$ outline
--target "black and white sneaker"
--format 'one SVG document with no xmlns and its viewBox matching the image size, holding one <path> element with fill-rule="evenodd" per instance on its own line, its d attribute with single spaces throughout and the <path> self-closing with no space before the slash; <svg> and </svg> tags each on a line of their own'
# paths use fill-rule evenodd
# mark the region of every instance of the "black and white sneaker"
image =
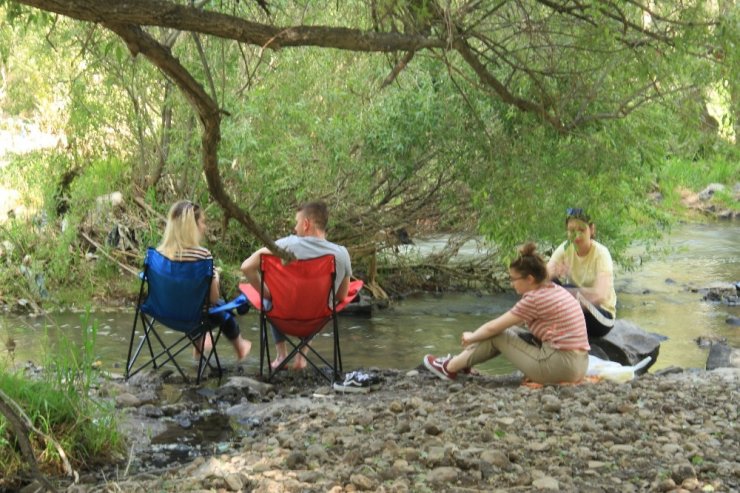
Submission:
<svg viewBox="0 0 740 493">
<path fill-rule="evenodd" d="M 380 385 L 380 378 L 376 375 L 364 373 L 360 371 L 352 371 L 354 372 L 347 373 L 343 382 L 335 382 L 333 385 L 334 390 L 341 392 L 345 392 L 366 393 Z"/>
</svg>

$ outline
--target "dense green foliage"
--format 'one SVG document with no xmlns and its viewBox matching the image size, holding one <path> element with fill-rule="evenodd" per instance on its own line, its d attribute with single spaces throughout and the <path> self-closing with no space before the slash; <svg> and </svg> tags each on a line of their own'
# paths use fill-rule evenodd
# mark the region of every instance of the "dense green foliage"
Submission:
<svg viewBox="0 0 740 493">
<path fill-rule="evenodd" d="M 622 32 L 606 8 L 589 12 L 598 23 L 580 23 L 575 16 L 558 16 L 538 2 L 506 3 L 497 16 L 471 20 L 471 46 L 480 53 L 500 53 L 499 64 L 492 59 L 488 69 L 518 98 L 543 102 L 548 118 L 557 118 L 566 128 L 551 125 L 544 116 L 498 99 L 455 52 L 420 51 L 390 83 L 384 83 L 402 56 L 306 47 L 271 51 L 218 38 L 158 28 L 150 28 L 223 109 L 218 164 L 226 191 L 275 238 L 290 231 L 294 204 L 316 197 L 329 201 L 333 212 L 330 238 L 349 245 L 361 266 L 366 245 L 388 248 L 389 232 L 403 227 L 415 235 L 430 233 L 480 233 L 500 247 L 503 262 L 523 240 L 537 239 L 546 249 L 564 240 L 563 216 L 566 206 L 587 207 L 596 221 L 600 240 L 609 246 L 618 262 L 630 264 L 624 253 L 632 242 L 657 240 L 679 204 L 678 186 L 696 190 L 715 180 L 732 187 L 738 179 L 738 147 L 730 142 L 736 125 L 738 9 L 727 9 L 721 26 L 710 24 L 714 15 L 697 3 L 668 2 L 677 35 L 668 42 Z M 211 228 L 209 244 L 226 270 L 226 279 L 233 287 L 237 264 L 259 244 L 247 231 L 227 219 L 210 198 L 201 163 L 200 123 L 185 97 L 143 57 L 132 58 L 123 43 L 103 27 L 48 16 L 11 3 L 2 8 L 14 18 L 0 27 L 1 64 L 0 115 L 64 136 L 57 147 L 13 157 L 0 170 L 1 186 L 20 191 L 29 214 L 1 224 L 7 279 L 23 276 L 24 283 L 3 282 L 3 297 L 42 300 L 48 290 L 59 303 L 88 302 L 92 292 L 107 298 L 133 290 L 135 279 L 110 284 L 121 263 L 136 266 L 143 247 L 158 242 L 162 219 L 132 200 L 142 196 L 149 208 L 163 215 L 172 201 L 186 197 L 206 204 Z M 271 6 L 275 25 L 314 24 L 400 30 L 409 17 L 422 24 L 434 17 L 430 2 L 376 2 L 373 18 L 360 0 L 346 3 L 318 2 L 309 6 L 280 1 Z M 137 251 L 100 253 L 81 233 L 102 246 L 117 224 L 136 232 Z M 709 99 L 724 112 L 718 128 L 707 127 L 705 115 Z M 121 190 L 125 201 L 122 208 L 111 208 L 96 198 Z M 259 21 L 265 17 L 255 5 L 228 5 L 224 11 L 246 12 Z M 639 98 L 638 84 L 659 80 L 660 91 Z M 630 23 L 645 23 L 638 9 L 624 9 Z M 737 207 L 731 192 L 717 197 L 730 207 Z M 540 29 L 524 30 L 520 17 Z M 652 201 L 652 193 L 662 192 L 664 202 Z"/>
</svg>

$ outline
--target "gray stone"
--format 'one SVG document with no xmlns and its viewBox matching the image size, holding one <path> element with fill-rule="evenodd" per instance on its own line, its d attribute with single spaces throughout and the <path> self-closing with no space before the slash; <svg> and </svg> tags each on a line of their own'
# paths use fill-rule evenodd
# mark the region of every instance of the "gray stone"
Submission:
<svg viewBox="0 0 740 493">
<path fill-rule="evenodd" d="M 553 395 L 545 395 L 542 399 L 543 409 L 547 412 L 557 413 L 561 411 L 562 406 L 561 402 L 559 398 Z"/>
<path fill-rule="evenodd" d="M 141 403 L 142 404 L 147 404 L 159 402 L 159 398 L 157 394 L 154 390 L 149 389 L 138 393 L 137 396 Z"/>
<path fill-rule="evenodd" d="M 306 450 L 306 456 L 317 459 L 322 460 L 326 459 L 327 455 L 326 449 L 320 444 L 311 444 Z"/>
<path fill-rule="evenodd" d="M 151 404 L 144 404 L 139 409 L 139 413 L 144 416 L 149 417 L 155 418 L 159 418 L 164 416 L 164 412 L 162 408 L 158 406 Z"/>
<path fill-rule="evenodd" d="M 725 342 L 720 342 L 711 344 L 706 365 L 706 370 L 714 370 L 720 368 L 740 368 L 740 350 L 731 347 Z"/>
<path fill-rule="evenodd" d="M 429 465 L 433 466 L 438 465 L 445 461 L 446 457 L 445 449 L 442 447 L 432 447 L 427 451 L 427 455 L 424 461 Z"/>
<path fill-rule="evenodd" d="M 614 326 L 606 336 L 588 341 L 592 347 L 596 346 L 603 351 L 609 360 L 614 361 L 626 366 L 634 366 L 649 355 L 652 361 L 635 373 L 643 374 L 657 361 L 661 340 L 659 336 L 647 332 L 632 322 L 624 319 L 617 319 Z"/>
<path fill-rule="evenodd" d="M 426 423 L 424 427 L 424 430 L 426 434 L 434 436 L 441 435 L 442 431 L 436 424 L 432 423 Z"/>
<path fill-rule="evenodd" d="M 672 467 L 671 473 L 671 477 L 675 482 L 677 484 L 681 484 L 687 479 L 692 478 L 696 478 L 696 472 L 694 468 L 691 464 L 687 462 L 676 464 Z"/>
<path fill-rule="evenodd" d="M 711 183 L 703 190 L 698 194 L 698 198 L 703 201 L 710 200 L 716 192 L 721 191 L 726 189 L 725 185 L 720 183 Z"/>
<path fill-rule="evenodd" d="M 458 477 L 458 469 L 451 467 L 437 467 L 430 472 L 427 477 L 428 481 L 441 484 L 446 483 L 451 483 L 457 481 Z"/>
<path fill-rule="evenodd" d="M 374 490 L 377 485 L 376 481 L 362 474 L 353 474 L 350 478 L 351 483 L 360 491 L 367 491 Z"/>
<path fill-rule="evenodd" d="M 306 456 L 299 452 L 292 452 L 286 459 L 286 467 L 292 470 L 297 469 L 306 464 Z"/>
<path fill-rule="evenodd" d="M 115 397 L 116 405 L 118 408 L 125 407 L 139 407 L 142 403 L 140 399 L 132 394 L 128 393 L 123 393 Z"/>
<path fill-rule="evenodd" d="M 714 282 L 705 287 L 698 290 L 697 291 L 704 294 L 703 299 L 704 301 L 717 302 L 731 306 L 735 306 L 740 303 L 738 295 L 738 290 L 737 283 L 731 282 L 721 282 Z"/>
<path fill-rule="evenodd" d="M 222 387 L 226 389 L 230 388 L 243 389 L 251 389 L 260 394 L 264 394 L 274 389 L 274 385 L 243 376 L 231 376 L 228 380 Z"/>
<path fill-rule="evenodd" d="M 410 491 L 408 483 L 404 479 L 400 478 L 393 482 L 388 489 L 388 493 L 407 493 Z"/>
<path fill-rule="evenodd" d="M 240 474 L 232 474 L 227 475 L 224 479 L 226 486 L 229 491 L 241 491 L 244 485 L 242 478 Z"/>
<path fill-rule="evenodd" d="M 548 476 L 544 476 L 533 481 L 532 484 L 535 488 L 550 490 L 554 490 L 559 491 L 559 485 L 558 481 L 554 478 Z"/>
<path fill-rule="evenodd" d="M 511 466 L 511 462 L 507 454 L 499 450 L 486 450 L 481 453 L 480 459 L 484 462 L 505 470 Z"/>
</svg>

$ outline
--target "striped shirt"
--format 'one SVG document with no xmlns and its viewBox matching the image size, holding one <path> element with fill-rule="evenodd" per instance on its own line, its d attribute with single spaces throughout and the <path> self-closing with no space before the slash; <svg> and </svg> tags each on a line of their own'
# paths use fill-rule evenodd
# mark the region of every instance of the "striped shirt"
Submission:
<svg viewBox="0 0 740 493">
<path fill-rule="evenodd" d="M 547 342 L 554 348 L 560 350 L 589 350 L 585 319 L 579 303 L 567 290 L 553 283 L 550 283 L 531 291 L 526 292 L 510 311 L 514 315 L 524 320 L 530 332 L 542 342 Z"/>
<path fill-rule="evenodd" d="M 203 247 L 197 246 L 199 247 L 191 247 L 183 249 L 179 253 L 175 258 L 171 258 L 170 260 L 179 261 L 196 261 L 208 259 L 213 259 L 211 252 L 207 249 Z"/>
</svg>

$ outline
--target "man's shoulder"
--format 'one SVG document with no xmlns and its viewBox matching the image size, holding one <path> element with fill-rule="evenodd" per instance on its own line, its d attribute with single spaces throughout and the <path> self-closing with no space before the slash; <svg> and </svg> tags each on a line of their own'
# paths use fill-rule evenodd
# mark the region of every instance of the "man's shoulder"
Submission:
<svg viewBox="0 0 740 493">
<path fill-rule="evenodd" d="M 348 252 L 345 247 L 322 238 L 311 236 L 302 236 L 293 235 L 276 240 L 276 244 L 281 247 L 293 251 L 294 254 L 299 255 L 303 253 L 310 254 L 314 254 L 323 252 L 327 254 L 339 254 L 348 256 Z"/>
</svg>

